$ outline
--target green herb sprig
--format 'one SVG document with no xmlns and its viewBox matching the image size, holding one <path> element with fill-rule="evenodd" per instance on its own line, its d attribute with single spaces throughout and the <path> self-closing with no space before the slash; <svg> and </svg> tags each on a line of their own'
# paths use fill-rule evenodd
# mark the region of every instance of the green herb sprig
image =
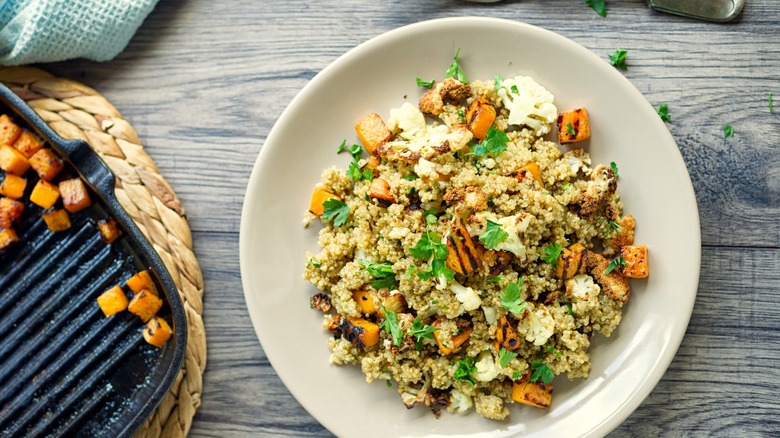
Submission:
<svg viewBox="0 0 780 438">
<path fill-rule="evenodd" d="M 610 64 L 619 69 L 623 70 L 627 70 L 626 59 L 628 51 L 621 49 L 616 49 L 615 53 L 609 54 Z"/>
<path fill-rule="evenodd" d="M 488 219 L 486 229 L 479 237 L 479 241 L 488 249 L 494 249 L 508 238 L 508 233 L 502 230 L 501 225 Z"/>
<path fill-rule="evenodd" d="M 525 278 L 526 277 L 520 277 L 517 282 L 509 283 L 500 294 L 501 305 L 508 311 L 513 314 L 521 314 L 527 307 L 527 303 L 522 300 L 522 290 Z"/>
<path fill-rule="evenodd" d="M 324 211 L 321 217 L 327 222 L 332 222 L 334 226 L 341 226 L 345 224 L 349 216 L 350 210 L 349 206 L 344 202 L 335 198 L 331 198 L 323 202 Z"/>
<path fill-rule="evenodd" d="M 464 84 L 468 84 L 468 78 L 462 70 L 459 64 L 459 56 L 460 48 L 458 48 L 454 57 L 453 61 L 447 70 L 445 74 L 445 78 L 453 78 L 459 81 Z"/>
</svg>

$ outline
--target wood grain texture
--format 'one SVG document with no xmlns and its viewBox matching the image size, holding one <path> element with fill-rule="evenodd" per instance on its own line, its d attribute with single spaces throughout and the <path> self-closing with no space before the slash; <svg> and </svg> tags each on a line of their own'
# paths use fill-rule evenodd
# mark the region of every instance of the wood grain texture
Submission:
<svg viewBox="0 0 780 438">
<path fill-rule="evenodd" d="M 629 49 L 627 77 L 654 107 L 667 102 L 673 119 L 668 125 L 688 166 L 699 203 L 703 241 L 701 281 L 694 313 L 680 351 L 658 387 L 612 436 L 771 436 L 780 433 L 780 366 L 780 244 L 780 93 L 780 3 L 773 0 L 747 0 L 743 14 L 734 22 L 720 25 L 651 12 L 641 0 L 607 1 L 609 17 L 601 18 L 580 0 L 526 0 L 479 4 L 455 0 L 396 0 L 377 2 L 350 0 L 235 0 L 230 2 L 162 0 L 118 59 L 100 64 L 80 60 L 40 66 L 59 76 L 71 77 L 101 91 L 135 127 L 149 153 L 186 208 L 206 286 L 204 314 L 209 348 L 203 402 L 191 431 L 193 437 L 318 436 L 329 435 L 289 394 L 270 366 L 255 335 L 244 304 L 238 265 L 238 229 L 243 195 L 252 165 L 273 123 L 292 98 L 317 72 L 358 43 L 399 26 L 432 18 L 473 15 L 499 17 L 528 22 L 562 34 L 605 58 L 617 48 Z M 767 93 L 776 95 L 775 114 L 768 113 Z M 734 137 L 724 138 L 722 130 L 727 123 L 734 127 Z"/>
</svg>

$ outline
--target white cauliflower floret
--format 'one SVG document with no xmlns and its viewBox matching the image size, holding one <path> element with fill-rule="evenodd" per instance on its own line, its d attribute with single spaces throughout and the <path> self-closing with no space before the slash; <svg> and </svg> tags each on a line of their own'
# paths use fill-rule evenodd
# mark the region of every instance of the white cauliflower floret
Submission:
<svg viewBox="0 0 780 438">
<path fill-rule="evenodd" d="M 508 251 L 512 253 L 521 260 L 525 260 L 526 254 L 526 248 L 523 242 L 524 234 L 534 216 L 522 212 L 516 215 L 505 217 L 498 219 L 497 223 L 501 224 L 501 230 L 507 233 L 508 237 L 504 241 L 499 243 L 495 249 Z"/>
<path fill-rule="evenodd" d="M 493 355 L 490 351 L 483 351 L 478 357 L 478 359 L 475 364 L 475 370 L 472 375 L 477 381 L 488 382 L 497 377 L 500 372 L 500 366 L 495 361 Z"/>
<path fill-rule="evenodd" d="M 480 296 L 470 287 L 466 287 L 454 281 L 447 286 L 454 293 L 457 300 L 462 303 L 463 307 L 466 311 L 474 310 L 480 307 L 482 303 Z"/>
<path fill-rule="evenodd" d="M 483 306 L 482 308 L 485 318 L 486 322 L 489 324 L 494 324 L 496 323 L 498 319 L 496 309 L 492 307 L 487 307 Z"/>
<path fill-rule="evenodd" d="M 415 136 L 418 132 L 426 130 L 426 124 L 424 116 L 420 110 L 409 102 L 405 102 L 400 108 L 394 108 L 390 110 L 390 116 L 388 120 L 388 127 L 391 131 L 396 132 L 400 131 L 399 136 L 407 140 Z"/>
<path fill-rule="evenodd" d="M 423 158 L 421 158 L 414 166 L 414 170 L 416 174 L 422 178 L 427 178 L 434 179 L 438 178 L 438 174 L 436 171 L 436 164 Z"/>
<path fill-rule="evenodd" d="M 543 346 L 554 333 L 555 321 L 547 308 L 543 304 L 534 309 L 526 309 L 523 314 L 518 326 L 518 332 L 525 337 L 527 341 L 532 342 L 537 346 Z"/>
<path fill-rule="evenodd" d="M 474 405 L 470 396 L 457 389 L 453 388 L 450 392 L 450 403 L 447 409 L 450 412 L 465 413 Z"/>
<path fill-rule="evenodd" d="M 557 114 L 557 109 L 553 103 L 554 97 L 550 92 L 540 85 L 532 78 L 524 76 L 517 76 L 503 81 L 497 93 L 509 111 L 508 123 L 514 125 L 524 125 L 534 130 L 537 136 L 541 136 L 550 132 L 550 124 L 555 121 Z M 512 90 L 516 87 L 516 93 Z"/>
<path fill-rule="evenodd" d="M 565 285 L 567 293 L 567 297 L 574 301 L 590 301 L 599 295 L 600 291 L 599 285 L 595 283 L 592 277 L 588 275 L 583 274 L 581 275 L 577 275 L 565 281 Z"/>
</svg>

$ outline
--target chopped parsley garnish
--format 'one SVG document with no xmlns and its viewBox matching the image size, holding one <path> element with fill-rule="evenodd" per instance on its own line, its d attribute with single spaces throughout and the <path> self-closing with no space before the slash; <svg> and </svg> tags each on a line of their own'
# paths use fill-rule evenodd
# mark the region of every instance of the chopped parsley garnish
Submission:
<svg viewBox="0 0 780 438">
<path fill-rule="evenodd" d="M 572 303 L 567 303 L 566 306 L 566 313 L 572 316 L 572 317 L 576 317 L 576 315 L 573 310 L 573 306 Z"/>
<path fill-rule="evenodd" d="M 428 88 L 429 89 L 433 87 L 435 83 L 435 80 L 431 80 L 427 81 L 422 79 L 418 76 L 416 79 L 417 86 L 420 87 Z"/>
<path fill-rule="evenodd" d="M 769 92 L 768 95 L 768 102 L 769 112 L 772 113 L 773 113 L 773 97 L 771 92 Z"/>
<path fill-rule="evenodd" d="M 500 243 L 505 241 L 508 237 L 508 233 L 501 229 L 501 224 L 494 222 L 490 220 L 487 220 L 487 226 L 485 231 L 479 237 L 479 241 L 482 242 L 487 249 L 495 249 Z"/>
<path fill-rule="evenodd" d="M 512 375 L 512 379 L 515 380 L 519 379 L 521 377 L 521 373 L 518 371 L 514 371 Z"/>
<path fill-rule="evenodd" d="M 672 121 L 671 116 L 668 109 L 668 104 L 664 103 L 661 103 L 658 108 L 657 112 L 661 119 L 666 122 L 670 122 Z"/>
<path fill-rule="evenodd" d="M 499 353 L 499 364 L 501 368 L 505 368 L 510 362 L 518 356 L 518 353 L 513 352 L 506 349 L 502 347 Z"/>
<path fill-rule="evenodd" d="M 527 308 L 527 303 L 522 300 L 522 289 L 524 282 L 524 277 L 522 277 L 516 282 L 514 282 L 507 285 L 500 295 L 501 305 L 511 313 L 516 314 L 522 313 Z"/>
<path fill-rule="evenodd" d="M 572 184 L 569 182 L 565 182 L 567 183 L 563 184 L 562 189 L 564 191 L 568 190 L 568 188 L 570 188 Z"/>
<path fill-rule="evenodd" d="M 610 167 L 612 170 L 615 178 L 617 178 L 619 177 L 619 173 L 617 164 L 613 161 L 614 162 L 610 162 Z"/>
<path fill-rule="evenodd" d="M 600 15 L 605 18 L 607 15 L 605 0 L 587 0 L 584 2 Z"/>
<path fill-rule="evenodd" d="M 571 122 L 568 122 L 567 121 L 565 134 L 573 136 L 575 136 L 577 135 L 576 131 L 573 126 Z"/>
<path fill-rule="evenodd" d="M 612 220 L 608 220 L 606 226 L 606 230 L 607 236 L 610 236 L 621 231 L 619 230 L 622 230 L 622 226 L 617 222 Z"/>
<path fill-rule="evenodd" d="M 486 281 L 493 283 L 497 283 L 503 281 L 503 277 L 499 276 L 492 276 L 486 278 Z"/>
<path fill-rule="evenodd" d="M 388 388 L 392 387 L 392 383 L 390 379 L 387 379 L 386 382 L 386 384 Z"/>
<path fill-rule="evenodd" d="M 466 358 L 459 360 L 457 368 L 455 371 L 453 376 L 456 380 L 469 382 L 473 386 L 477 385 L 471 373 L 477 370 L 475 365 L 476 359 L 474 358 L 466 357 Z"/>
<path fill-rule="evenodd" d="M 411 328 L 406 332 L 410 335 L 414 337 L 415 344 L 415 348 L 419 351 L 422 347 L 422 340 L 426 338 L 433 339 L 434 337 L 433 333 L 439 329 L 435 327 L 425 324 L 424 326 L 417 316 L 412 323 Z"/>
<path fill-rule="evenodd" d="M 468 84 L 468 79 L 465 74 L 462 70 L 459 64 L 459 56 L 460 48 L 458 48 L 454 57 L 453 61 L 447 70 L 445 74 L 445 78 L 454 78 L 464 84 Z"/>
<path fill-rule="evenodd" d="M 531 365 L 532 372 L 533 372 L 529 380 L 531 382 L 536 382 L 540 380 L 545 384 L 549 384 L 553 380 L 555 376 L 550 367 L 545 363 L 541 361 L 533 361 Z"/>
<path fill-rule="evenodd" d="M 409 174 L 404 176 L 404 179 L 408 181 L 413 181 L 419 178 L 415 173 L 411 173 Z"/>
<path fill-rule="evenodd" d="M 500 74 L 495 74 L 494 77 L 494 90 L 497 94 L 501 87 L 503 82 L 503 78 Z"/>
<path fill-rule="evenodd" d="M 351 154 L 354 160 L 358 160 L 362 154 L 363 150 L 362 146 L 357 144 L 353 144 L 348 149 L 346 145 L 346 140 L 343 140 L 338 149 L 336 153 L 341 153 L 347 151 Z"/>
<path fill-rule="evenodd" d="M 320 268 L 322 264 L 316 261 L 312 258 L 309 258 L 309 259 L 306 266 L 307 268 L 312 266 L 316 268 Z"/>
<path fill-rule="evenodd" d="M 547 345 L 545 348 L 547 354 L 552 354 L 556 356 L 557 357 L 561 356 L 563 353 L 555 348 L 554 345 Z"/>
<path fill-rule="evenodd" d="M 361 169 L 359 164 L 356 160 L 351 162 L 346 172 L 347 176 L 354 181 L 369 181 L 373 180 L 374 173 L 372 169 L 367 167 L 365 169 Z"/>
<path fill-rule="evenodd" d="M 451 281 L 454 277 L 454 272 L 446 267 L 446 260 L 448 252 L 446 244 L 442 243 L 440 236 L 428 228 L 417 243 L 410 250 L 410 254 L 414 257 L 429 262 L 430 269 L 426 271 L 419 270 L 417 273 L 418 278 L 425 280 L 433 278 L 444 278 Z M 426 214 L 426 221 L 429 223 L 436 222 L 436 217 L 432 214 Z"/>
<path fill-rule="evenodd" d="M 622 256 L 618 256 L 610 262 L 608 266 L 603 275 L 609 275 L 614 269 L 618 268 L 622 268 L 627 264 Z"/>
<path fill-rule="evenodd" d="M 403 337 L 403 333 L 399 325 L 397 316 L 396 312 L 386 309 L 384 305 L 382 305 L 381 308 L 385 315 L 385 320 L 380 324 L 380 328 L 384 328 L 388 332 L 390 333 L 393 338 L 393 342 L 396 346 L 400 346 L 402 342 Z"/>
<path fill-rule="evenodd" d="M 557 261 L 562 251 L 562 246 L 557 243 L 549 243 L 542 249 L 542 253 L 541 257 L 544 262 L 554 267 L 557 265 Z"/>
<path fill-rule="evenodd" d="M 733 136 L 733 129 L 731 125 L 725 125 L 723 129 L 724 129 L 724 135 L 725 137 L 729 137 Z"/>
<path fill-rule="evenodd" d="M 517 95 L 521 94 L 519 92 L 519 91 L 518 87 L 516 85 L 512 85 L 510 88 L 511 92 Z"/>
<path fill-rule="evenodd" d="M 375 289 L 381 289 L 385 288 L 392 289 L 397 285 L 394 271 L 392 265 L 388 263 L 373 263 L 365 258 L 362 262 L 364 266 L 364 270 L 368 272 L 375 280 L 370 285 Z"/>
<path fill-rule="evenodd" d="M 626 58 L 628 51 L 621 49 L 616 49 L 615 53 L 609 54 L 610 64 L 619 69 L 623 70 L 627 70 Z"/>
<path fill-rule="evenodd" d="M 507 150 L 507 145 L 509 138 L 506 133 L 497 129 L 493 126 L 491 126 L 486 133 L 486 138 L 480 143 L 475 146 L 470 154 L 474 156 L 481 157 L 492 153 L 495 156 L 502 152 Z"/>
<path fill-rule="evenodd" d="M 344 202 L 335 198 L 331 198 L 323 202 L 324 211 L 321 217 L 330 223 L 331 219 L 334 226 L 341 226 L 345 224 L 348 218 L 350 211 L 349 206 Z"/>
<path fill-rule="evenodd" d="M 412 265 L 410 265 L 406 272 L 404 276 L 405 279 L 410 279 L 412 275 L 416 272 L 416 266 Z"/>
</svg>

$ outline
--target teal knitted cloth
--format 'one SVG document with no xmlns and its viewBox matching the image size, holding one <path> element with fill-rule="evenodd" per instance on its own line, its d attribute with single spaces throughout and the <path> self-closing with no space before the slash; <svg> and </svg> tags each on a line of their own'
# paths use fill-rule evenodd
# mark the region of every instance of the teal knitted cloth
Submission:
<svg viewBox="0 0 780 438">
<path fill-rule="evenodd" d="M 97 61 L 111 60 L 124 49 L 132 36 L 159 0 L 0 0 L 0 65 L 15 65 L 44 62 L 53 62 L 76 58 L 85 58 Z"/>
</svg>

